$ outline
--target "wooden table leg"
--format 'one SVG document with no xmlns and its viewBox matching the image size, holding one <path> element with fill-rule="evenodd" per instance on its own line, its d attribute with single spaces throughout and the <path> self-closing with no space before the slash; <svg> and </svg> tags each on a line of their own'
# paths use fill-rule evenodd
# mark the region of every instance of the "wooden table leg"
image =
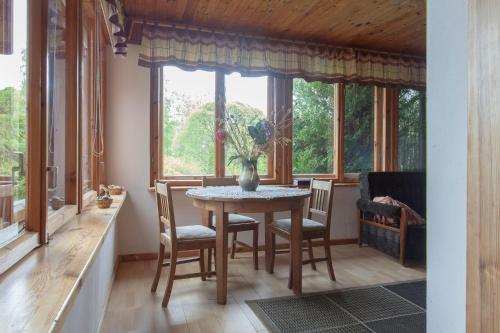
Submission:
<svg viewBox="0 0 500 333">
<path fill-rule="evenodd" d="M 202 211 L 202 225 L 206 227 L 211 227 L 211 223 L 212 225 L 211 219 L 212 215 L 210 210 L 204 209 Z M 205 263 L 206 263 L 207 271 L 211 271 L 212 269 L 212 251 L 210 248 L 208 251 L 204 251 L 204 257 L 203 259 Z"/>
<path fill-rule="evenodd" d="M 224 212 L 224 204 L 220 201 L 215 210 L 215 214 L 217 223 L 216 232 L 216 262 L 217 296 L 217 303 L 223 305 L 227 303 L 227 277 L 228 255 L 228 216 L 227 212 Z"/>
<path fill-rule="evenodd" d="M 271 232 L 270 233 L 268 226 L 272 223 L 273 219 L 273 214 L 272 212 L 268 212 L 266 213 L 265 214 L 265 267 L 267 272 L 270 273 L 272 272 L 271 261 L 271 255 L 272 257 L 271 248 L 272 237 Z"/>
<path fill-rule="evenodd" d="M 291 234 L 290 247 L 292 262 L 291 276 L 292 280 L 292 287 L 294 294 L 302 294 L 302 225 L 303 207 L 302 203 L 299 207 L 293 208 L 291 212 Z"/>
</svg>

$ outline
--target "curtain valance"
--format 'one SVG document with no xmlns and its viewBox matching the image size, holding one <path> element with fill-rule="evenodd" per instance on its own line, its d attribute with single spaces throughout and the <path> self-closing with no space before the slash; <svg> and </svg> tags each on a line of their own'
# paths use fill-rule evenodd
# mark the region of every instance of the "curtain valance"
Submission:
<svg viewBox="0 0 500 333">
<path fill-rule="evenodd" d="M 165 26 L 150 24 L 145 24 L 142 28 L 142 48 L 139 58 L 139 64 L 148 67 L 173 65 L 190 70 L 203 69 L 230 72 L 236 71 L 248 76 L 267 75 L 294 77 L 331 82 L 351 82 L 419 87 L 425 87 L 426 68 L 425 59 L 421 57 L 326 45 L 228 33 L 183 27 Z"/>
<path fill-rule="evenodd" d="M 108 19 L 111 24 L 111 35 L 113 49 L 115 54 L 122 55 L 126 55 L 127 51 L 127 47 L 126 18 L 124 14 L 122 0 L 103 0 L 102 6 L 103 5 L 104 12 Z"/>
</svg>

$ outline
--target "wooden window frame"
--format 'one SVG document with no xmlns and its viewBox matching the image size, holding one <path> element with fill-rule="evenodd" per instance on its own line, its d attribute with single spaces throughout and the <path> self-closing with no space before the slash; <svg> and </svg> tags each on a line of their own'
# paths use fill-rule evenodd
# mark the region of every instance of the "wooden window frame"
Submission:
<svg viewBox="0 0 500 333">
<path fill-rule="evenodd" d="M 46 153 L 47 141 L 46 77 L 47 31 L 47 0 L 27 0 L 27 71 L 26 75 L 27 85 L 27 170 L 26 195 L 24 207 L 19 214 L 24 214 L 25 220 L 25 231 L 4 245 L 0 254 L 0 275 L 38 246 L 47 242 L 47 181 L 46 177 L 47 167 L 47 157 Z"/>
<path fill-rule="evenodd" d="M 261 177 L 261 184 L 293 184 L 295 178 L 312 178 L 331 179 L 336 183 L 351 186 L 359 184 L 359 173 L 346 173 L 344 165 L 345 147 L 345 83 L 335 83 L 334 88 L 336 113 L 334 117 L 334 136 L 332 144 L 334 149 L 334 172 L 330 174 L 292 174 L 292 145 L 283 146 L 275 145 L 272 158 L 268 158 L 268 174 Z M 399 88 L 373 86 L 374 92 L 374 114 L 373 171 L 398 171 L 398 126 Z M 150 79 L 151 88 L 150 102 L 150 188 L 156 179 L 168 180 L 173 182 L 175 187 L 201 186 L 201 176 L 162 176 L 162 157 L 163 85 L 163 68 L 152 68 Z M 292 112 L 287 112 L 293 108 L 293 79 L 268 77 L 268 116 L 277 123 L 284 120 L 284 117 L 292 117 Z M 220 107 L 220 100 L 225 97 L 219 93 L 225 91 L 225 74 L 216 71 L 215 82 L 216 91 L 215 106 L 215 118 L 221 117 L 224 108 Z M 219 177 L 225 175 L 225 163 L 220 161 L 224 161 L 224 143 L 216 141 L 216 166 L 215 175 Z M 285 121 L 289 125 L 285 128 L 280 130 L 278 134 L 292 140 L 292 118 Z M 221 126 L 216 122 L 216 130 Z"/>
<path fill-rule="evenodd" d="M 293 173 L 293 164 L 292 167 L 292 178 L 314 178 L 319 179 L 332 180 L 335 182 L 340 182 L 343 177 L 343 148 L 344 136 L 343 138 L 344 128 L 344 84 L 340 83 L 332 83 L 333 87 L 334 109 L 333 120 L 333 139 L 331 143 L 333 148 L 333 159 L 332 163 L 333 173 Z M 292 87 L 292 95 L 293 93 L 293 85 Z M 293 133 L 291 138 L 293 141 Z"/>
<path fill-rule="evenodd" d="M 201 175 L 169 176 L 163 175 L 163 161 L 162 154 L 163 130 L 162 126 L 163 122 L 163 67 L 150 68 L 150 182 L 149 187 L 154 186 L 154 181 L 158 179 L 167 180 L 171 181 L 176 186 L 201 186 Z M 215 104 L 214 129 L 214 137 L 216 131 L 224 127 L 216 120 L 223 118 L 225 108 L 223 104 L 225 101 L 225 73 L 216 70 L 215 75 L 215 93 L 214 100 Z M 261 184 L 279 184 L 280 180 L 277 176 L 275 166 L 276 146 L 273 151 L 267 155 L 267 174 L 261 176 Z M 225 150 L 224 143 L 217 140 L 215 142 L 215 172 L 214 176 L 221 177 L 225 175 Z M 274 104 L 271 100 L 275 96 L 274 89 L 270 84 L 274 80 L 268 76 L 268 95 L 267 100 L 268 112 L 268 119 L 275 119 L 276 114 Z"/>
</svg>

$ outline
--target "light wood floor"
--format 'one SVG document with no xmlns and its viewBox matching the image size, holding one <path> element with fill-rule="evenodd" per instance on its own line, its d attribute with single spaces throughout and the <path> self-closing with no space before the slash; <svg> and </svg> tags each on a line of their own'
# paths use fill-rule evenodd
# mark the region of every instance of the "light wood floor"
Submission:
<svg viewBox="0 0 500 333">
<path fill-rule="evenodd" d="M 228 286 L 228 305 L 222 306 L 216 303 L 216 285 L 214 277 L 203 283 L 199 278 L 175 281 L 168 309 L 161 309 L 161 302 L 166 282 L 167 269 L 164 269 L 156 294 L 152 294 L 150 290 L 155 268 L 155 261 L 124 262 L 120 264 L 103 323 L 102 332 L 207 332 L 268 332 L 246 304 L 245 300 L 288 295 L 293 293 L 287 288 L 288 268 L 288 254 L 277 255 L 275 273 L 271 275 L 264 271 L 264 257 L 260 258 L 260 271 L 253 270 L 251 255 L 246 254 L 237 254 L 237 258 L 229 261 Z M 397 260 L 368 247 L 359 248 L 355 245 L 332 246 L 333 260 L 337 281 L 332 283 L 329 279 L 325 263 L 318 264 L 318 271 L 314 271 L 308 266 L 304 266 L 303 275 L 303 291 L 307 293 L 335 289 L 425 278 L 425 267 L 402 267 Z M 198 269 L 198 264 L 179 265 L 179 273 Z M 323 254 L 321 248 L 316 248 L 318 255 Z"/>
</svg>

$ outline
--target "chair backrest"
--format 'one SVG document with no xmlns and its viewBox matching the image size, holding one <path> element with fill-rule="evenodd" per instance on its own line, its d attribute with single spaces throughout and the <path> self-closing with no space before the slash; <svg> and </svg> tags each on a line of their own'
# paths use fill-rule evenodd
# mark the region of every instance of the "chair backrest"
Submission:
<svg viewBox="0 0 500 333">
<path fill-rule="evenodd" d="M 4 183 L 0 185 L 0 216 L 1 220 L 5 223 L 11 224 L 14 222 L 13 219 L 14 213 L 13 215 L 14 193 L 12 182 L 11 184 Z M 0 228 L 2 227 L 0 224 Z"/>
<path fill-rule="evenodd" d="M 327 230 L 330 230 L 332 215 L 334 184 L 332 180 L 324 180 L 312 179 L 310 185 L 311 196 L 310 196 L 308 204 L 307 218 L 311 219 L 312 215 L 317 215 L 322 216 L 326 220 L 326 224 Z"/>
<path fill-rule="evenodd" d="M 236 176 L 226 177 L 207 177 L 203 176 L 202 179 L 202 185 L 203 187 L 210 186 L 234 186 L 238 185 L 238 182 Z"/>
<path fill-rule="evenodd" d="M 176 228 L 173 205 L 172 200 L 171 190 L 171 186 L 168 182 L 164 182 L 156 181 L 155 183 L 156 195 L 156 199 L 160 231 L 162 233 L 169 232 L 172 240 L 177 240 L 176 232 Z"/>
</svg>

